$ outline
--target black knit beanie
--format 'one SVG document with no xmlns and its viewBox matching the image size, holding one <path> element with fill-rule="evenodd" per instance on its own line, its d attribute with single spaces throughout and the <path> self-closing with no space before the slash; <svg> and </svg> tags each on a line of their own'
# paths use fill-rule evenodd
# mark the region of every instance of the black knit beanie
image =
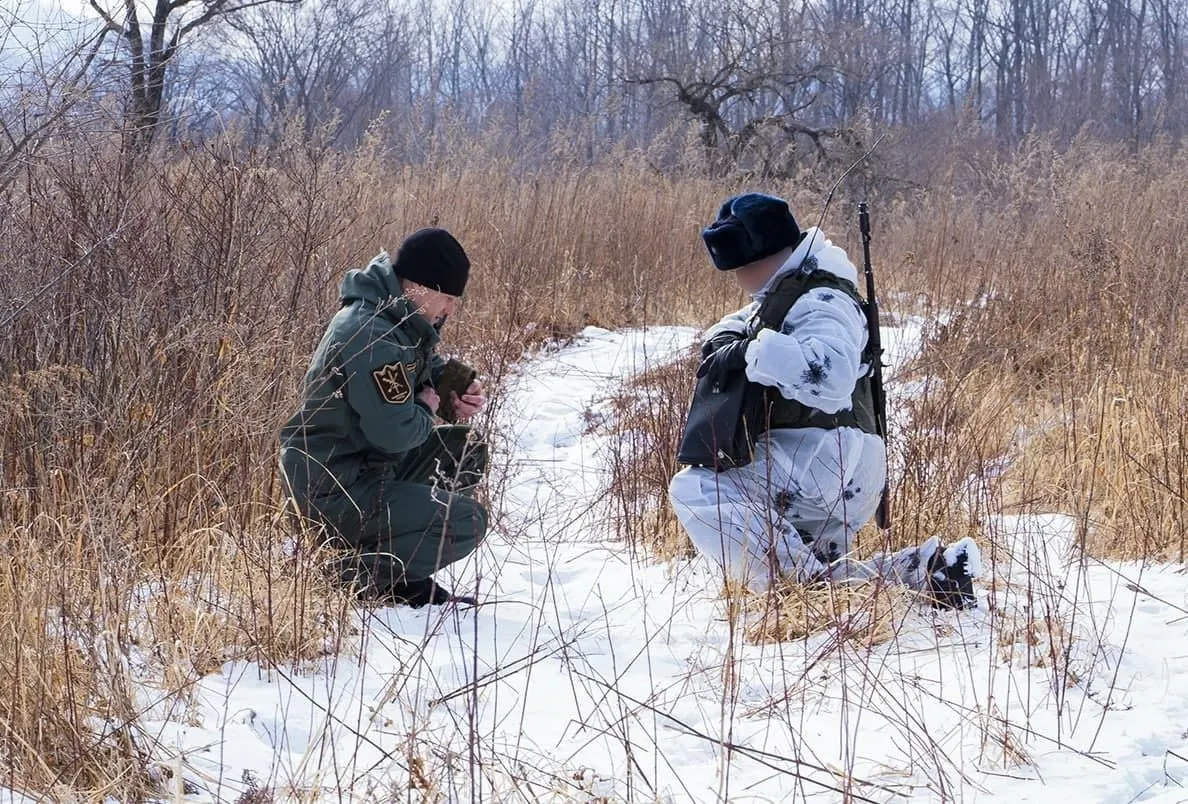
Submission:
<svg viewBox="0 0 1188 804">
<path fill-rule="evenodd" d="M 776 253 L 789 246 L 798 245 L 803 235 L 785 200 L 776 197 L 758 193 L 747 193 L 730 198 L 723 203 L 714 222 L 701 233 L 715 266 L 720 270 L 732 270 Z"/>
<path fill-rule="evenodd" d="M 450 233 L 442 229 L 426 228 L 413 233 L 401 245 L 393 262 L 393 272 L 399 277 L 458 298 L 463 295 L 469 274 L 470 262 L 461 245 Z"/>
</svg>

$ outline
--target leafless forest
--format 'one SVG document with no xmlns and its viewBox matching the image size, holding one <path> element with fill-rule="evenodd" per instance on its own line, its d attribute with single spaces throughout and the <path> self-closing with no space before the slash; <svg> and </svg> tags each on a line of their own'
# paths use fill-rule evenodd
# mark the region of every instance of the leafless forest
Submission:
<svg viewBox="0 0 1188 804">
<path fill-rule="evenodd" d="M 933 141 L 938 130 L 961 124 L 967 134 L 1007 148 L 1032 135 L 1085 136 L 1138 145 L 1183 132 L 1188 116 L 1184 87 L 1187 10 L 1175 0 L 1049 0 L 729 3 L 613 0 L 609 2 L 416 2 L 208 0 L 141 4 L 91 0 L 72 17 L 25 0 L 3 15 L 4 164 L 32 154 L 54 132 L 119 130 L 138 150 L 155 141 L 187 146 L 232 131 L 254 146 L 274 144 L 295 124 L 304 137 L 351 148 L 373 133 L 392 145 L 397 160 L 422 163 L 445 136 L 483 138 L 499 152 L 535 165 L 562 151 L 576 163 L 595 164 L 622 148 L 653 148 L 656 169 L 689 168 L 677 143 L 695 136 L 702 169 L 713 175 L 791 176 L 804 167 L 843 157 L 885 132 Z"/>
</svg>

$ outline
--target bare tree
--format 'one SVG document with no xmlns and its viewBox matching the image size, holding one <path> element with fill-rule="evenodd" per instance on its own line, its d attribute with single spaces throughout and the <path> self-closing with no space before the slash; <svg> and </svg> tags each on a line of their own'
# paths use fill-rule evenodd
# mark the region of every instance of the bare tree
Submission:
<svg viewBox="0 0 1188 804">
<path fill-rule="evenodd" d="M 1182 78 L 1185 66 L 1185 44 L 1184 33 L 1188 26 L 1188 13 L 1183 2 L 1176 0 L 1155 0 L 1153 9 L 1156 41 L 1155 59 L 1158 65 L 1161 115 L 1166 125 L 1184 125 L 1185 106 L 1182 87 Z"/>
<path fill-rule="evenodd" d="M 788 173 L 791 167 L 783 158 L 799 139 L 807 143 L 818 158 L 826 157 L 826 141 L 848 136 L 839 126 L 816 124 L 810 111 L 819 98 L 817 89 L 827 78 L 829 70 L 814 60 L 812 51 L 806 51 L 807 59 L 791 59 L 789 53 L 798 43 L 781 37 L 778 20 L 768 19 L 765 24 L 756 25 L 752 14 L 736 14 L 721 20 L 703 19 L 694 37 L 694 51 L 714 55 L 684 69 L 683 73 L 665 70 L 659 65 L 651 75 L 626 76 L 625 81 L 631 85 L 668 87 L 672 97 L 699 126 L 699 135 L 710 174 L 717 175 L 741 164 L 756 145 L 761 145 L 760 169 L 769 173 Z"/>
<path fill-rule="evenodd" d="M 241 87 L 237 101 L 250 118 L 253 131 L 275 137 L 291 117 L 300 117 L 306 137 L 327 126 L 333 126 L 335 135 L 354 141 L 372 119 L 398 105 L 393 83 L 406 71 L 409 36 L 407 17 L 374 0 L 324 0 L 314 3 L 264 6 L 227 20 L 240 37 L 242 58 L 236 65 L 225 65 L 223 80 Z"/>
<path fill-rule="evenodd" d="M 298 3 L 302 0 L 153 0 L 146 10 L 148 14 L 147 22 L 141 22 L 141 7 L 136 0 L 88 0 L 90 7 L 100 15 L 108 31 L 119 36 L 127 50 L 127 64 L 130 82 L 130 104 L 127 118 L 131 126 L 131 143 L 134 150 L 143 151 L 150 145 L 160 125 L 166 96 L 166 79 L 181 44 L 191 33 L 221 18 L 269 3 Z"/>
</svg>

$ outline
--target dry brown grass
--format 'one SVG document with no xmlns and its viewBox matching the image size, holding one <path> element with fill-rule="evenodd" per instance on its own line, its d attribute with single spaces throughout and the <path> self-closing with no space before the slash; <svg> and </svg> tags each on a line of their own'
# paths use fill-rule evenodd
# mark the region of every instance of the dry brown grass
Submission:
<svg viewBox="0 0 1188 804">
<path fill-rule="evenodd" d="M 667 560 L 693 555 L 693 549 L 669 502 L 667 492 L 668 482 L 680 467 L 676 460 L 676 450 L 686 419 L 692 378 L 700 353 L 691 349 L 684 358 L 668 365 L 652 368 L 631 379 L 614 397 L 609 431 L 614 437 L 609 449 L 609 487 L 615 518 L 616 537 L 656 558 Z"/>
<path fill-rule="evenodd" d="M 933 376 L 923 381 L 916 394 L 901 400 L 898 412 L 902 424 L 891 433 L 889 447 L 893 477 L 891 503 L 893 527 L 885 536 L 873 530 L 859 537 L 859 548 L 863 555 L 876 550 L 895 549 L 920 543 L 932 535 L 940 534 L 945 542 L 981 534 L 986 517 L 997 510 L 1000 480 L 987 470 L 1011 451 L 1013 431 L 1011 412 L 1016 408 L 1008 390 L 980 387 L 976 373 L 957 383 L 938 382 Z"/>
<path fill-rule="evenodd" d="M 945 401 L 964 396 L 998 409 L 1004 421 L 994 434 L 972 439 L 984 455 L 997 453 L 1010 460 L 1005 477 L 1012 509 L 1069 511 L 1082 519 L 1084 547 L 1097 556 L 1182 559 L 1186 534 L 1184 435 L 1185 394 L 1179 377 L 1188 361 L 1188 328 L 1183 327 L 1180 300 L 1187 286 L 1182 269 L 1188 222 L 1168 212 L 1188 167 L 1184 154 L 1156 147 L 1134 158 L 1109 148 L 1082 144 L 1066 154 L 1028 152 L 1025 170 L 1002 171 L 1008 205 L 981 214 L 976 236 L 938 246 L 917 259 L 912 272 L 926 286 L 962 286 L 965 299 L 931 301 L 934 310 L 959 311 L 927 341 L 916 369 L 943 384 Z M 936 201 L 922 210 L 920 220 L 942 220 L 953 203 Z M 923 234 L 908 227 L 893 238 Z"/>
<path fill-rule="evenodd" d="M 918 596 L 901 588 L 876 583 L 808 585 L 785 583 L 764 594 L 742 594 L 747 641 L 758 644 L 796 640 L 824 633 L 830 633 L 839 644 L 843 642 L 869 648 L 888 642 L 895 637 L 905 616 L 917 603 Z"/>
<path fill-rule="evenodd" d="M 1033 614 L 1025 615 L 1016 613 L 999 625 L 998 642 L 1003 660 L 1016 667 L 1050 668 L 1054 671 L 1053 675 L 1060 677 L 1066 686 L 1072 686 L 1079 681 L 1077 673 L 1070 667 L 1068 659 L 1073 638 L 1066 623 L 1051 614 Z"/>
<path fill-rule="evenodd" d="M 418 168 L 391 165 L 378 141 L 346 155 L 291 141 L 266 154 L 241 152 L 228 142 L 165 157 L 122 180 L 118 154 L 108 143 L 61 143 L 55 160 L 32 165 L 1 201 L 0 256 L 9 269 L 0 288 L 0 568 L 0 616 L 7 625 L 0 657 L 0 743 L 5 785 L 37 791 L 66 789 L 133 800 L 151 790 L 128 661 L 146 661 L 164 699 L 182 706 L 193 680 L 231 657 L 298 663 L 342 645 L 345 602 L 321 580 L 318 539 L 288 521 L 275 470 L 276 433 L 295 402 L 299 378 L 335 300 L 340 275 L 418 226 L 438 224 L 457 232 L 476 264 L 471 290 L 446 343 L 495 383 L 527 347 L 593 323 L 609 327 L 657 323 L 706 324 L 741 301 L 731 281 L 709 268 L 697 232 L 731 188 L 693 176 L 663 177 L 632 153 L 598 167 L 563 161 L 534 169 L 483 153 L 481 143 L 442 151 Z M 1082 517 L 1084 545 L 1097 554 L 1183 558 L 1188 526 L 1185 398 L 1179 379 L 1188 364 L 1188 334 L 1180 315 L 1188 220 L 1177 213 L 1188 157 L 1158 146 L 1133 156 L 1085 142 L 1059 154 L 1041 141 L 1003 158 L 966 153 L 938 186 L 875 204 L 876 265 L 889 307 L 950 320 L 931 329 L 909 379 L 922 383 L 891 442 L 898 468 L 891 546 L 981 532 L 985 516 L 1006 508 L 1067 510 Z M 688 550 L 664 499 L 693 373 L 688 361 L 645 377 L 622 405 L 614 491 L 622 538 L 665 557 Z M 881 640 L 903 600 L 862 588 L 828 593 L 791 592 L 769 601 L 754 639 L 787 639 L 843 621 L 857 639 Z M 824 224 L 836 241 L 858 254 L 849 201 L 839 197 Z M 803 211 L 816 207 L 807 185 L 773 185 Z M 984 471 L 1001 459 L 1001 477 Z"/>
<path fill-rule="evenodd" d="M 1082 398 L 1064 400 L 1038 425 L 1017 471 L 1023 475 L 1042 479 L 1043 499 L 1076 515 L 1082 524 L 1082 538 L 1095 556 L 1125 558 L 1146 557 L 1184 562 L 1188 537 L 1188 427 L 1185 423 L 1188 412 L 1182 389 L 1170 378 L 1151 371 L 1137 371 L 1129 387 L 1096 381 Z"/>
</svg>

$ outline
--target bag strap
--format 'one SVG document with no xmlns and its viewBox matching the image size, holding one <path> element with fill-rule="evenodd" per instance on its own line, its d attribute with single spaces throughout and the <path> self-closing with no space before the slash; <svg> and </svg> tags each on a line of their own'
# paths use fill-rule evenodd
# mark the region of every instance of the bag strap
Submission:
<svg viewBox="0 0 1188 804">
<path fill-rule="evenodd" d="M 752 319 L 758 322 L 761 328 L 780 329 L 787 314 L 795 303 L 808 291 L 820 287 L 834 288 L 847 294 L 861 306 L 865 304 L 854 284 L 830 272 L 818 269 L 806 272 L 798 270 L 786 274 L 764 298 Z"/>
</svg>

